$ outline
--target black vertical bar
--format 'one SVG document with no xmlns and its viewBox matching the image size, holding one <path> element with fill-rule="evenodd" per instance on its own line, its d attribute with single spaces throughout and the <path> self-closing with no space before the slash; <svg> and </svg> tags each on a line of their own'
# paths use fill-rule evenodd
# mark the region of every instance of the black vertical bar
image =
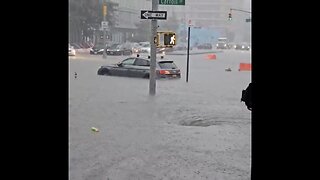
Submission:
<svg viewBox="0 0 320 180">
<path fill-rule="evenodd" d="M 190 25 L 188 28 L 188 41 L 187 56 L 187 70 L 186 74 L 187 72 L 186 77 L 186 82 L 188 82 L 189 68 L 189 55 L 190 41 Z"/>
</svg>

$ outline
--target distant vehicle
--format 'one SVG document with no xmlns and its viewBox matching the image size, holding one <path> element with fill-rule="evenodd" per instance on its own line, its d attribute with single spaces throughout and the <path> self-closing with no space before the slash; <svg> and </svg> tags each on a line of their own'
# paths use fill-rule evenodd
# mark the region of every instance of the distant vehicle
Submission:
<svg viewBox="0 0 320 180">
<path fill-rule="evenodd" d="M 134 53 L 139 53 L 140 51 L 140 47 L 139 43 L 131 43 L 132 51 Z"/>
<path fill-rule="evenodd" d="M 150 53 L 151 52 L 151 48 L 150 43 L 139 43 L 140 45 L 140 52 L 143 53 Z"/>
<path fill-rule="evenodd" d="M 225 37 L 222 37 L 218 38 L 218 44 L 219 42 L 228 43 L 228 39 Z"/>
<path fill-rule="evenodd" d="M 218 42 L 216 45 L 216 49 L 229 49 L 229 47 L 227 43 L 223 42 Z"/>
<path fill-rule="evenodd" d="M 236 44 L 237 43 L 232 42 L 228 43 L 228 48 L 231 49 L 235 49 L 236 48 Z"/>
<path fill-rule="evenodd" d="M 209 43 L 203 43 L 205 44 L 198 45 L 198 47 L 196 48 L 201 49 L 212 49 L 212 45 Z"/>
<path fill-rule="evenodd" d="M 250 50 L 250 44 L 246 43 L 238 43 L 240 44 L 236 44 L 235 49 L 238 50 Z"/>
<path fill-rule="evenodd" d="M 123 43 L 125 44 L 121 44 L 115 45 L 117 44 L 112 45 L 111 47 L 107 49 L 107 55 L 131 55 L 132 53 L 132 47 L 130 43 Z"/>
<path fill-rule="evenodd" d="M 69 44 L 69 56 L 75 56 L 76 55 L 76 51 L 75 51 L 74 47 Z"/>
<path fill-rule="evenodd" d="M 149 78 L 150 76 L 150 60 L 146 58 L 134 57 L 130 57 L 116 64 L 114 64 L 102 66 L 98 69 L 97 74 L 99 75 L 120 76 L 130 77 Z M 181 77 L 180 70 L 172 60 L 166 60 L 160 59 L 162 60 L 157 60 L 156 65 L 156 77 L 157 79 L 164 78 L 179 78 Z"/>
<path fill-rule="evenodd" d="M 188 48 L 188 44 L 186 43 L 179 43 L 173 47 L 174 52 L 175 50 L 178 51 L 186 51 Z M 189 50 L 192 50 L 192 48 L 190 45 Z"/>
<path fill-rule="evenodd" d="M 99 55 L 103 54 L 105 47 L 103 44 L 97 44 L 93 46 L 90 50 L 90 54 Z"/>
<path fill-rule="evenodd" d="M 80 47 L 79 45 L 75 43 L 71 43 L 69 44 L 75 48 L 73 49 L 81 49 L 81 45 Z"/>
</svg>

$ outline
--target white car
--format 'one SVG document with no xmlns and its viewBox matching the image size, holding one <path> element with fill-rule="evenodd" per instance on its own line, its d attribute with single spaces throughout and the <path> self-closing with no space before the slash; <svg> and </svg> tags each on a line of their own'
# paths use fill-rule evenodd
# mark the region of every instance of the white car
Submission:
<svg viewBox="0 0 320 180">
<path fill-rule="evenodd" d="M 69 56 L 75 56 L 76 55 L 76 51 L 75 51 L 74 47 L 69 45 Z"/>
<path fill-rule="evenodd" d="M 140 51 L 142 53 L 146 53 L 150 54 L 151 50 L 150 44 L 143 44 L 142 46 L 141 44 Z"/>
</svg>

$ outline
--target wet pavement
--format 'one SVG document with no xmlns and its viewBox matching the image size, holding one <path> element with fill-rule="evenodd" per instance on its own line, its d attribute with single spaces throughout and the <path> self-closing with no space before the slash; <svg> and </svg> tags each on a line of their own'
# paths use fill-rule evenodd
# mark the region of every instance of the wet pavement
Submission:
<svg viewBox="0 0 320 180">
<path fill-rule="evenodd" d="M 208 59 L 207 54 L 190 55 L 190 70 L 188 83 L 186 83 L 186 56 L 180 55 L 166 55 L 164 59 L 172 59 L 181 69 L 183 78 L 170 80 L 156 80 L 156 96 L 149 96 L 149 80 L 145 79 L 109 76 L 98 76 L 97 71 L 100 66 L 121 61 L 126 56 L 108 56 L 106 60 L 99 56 L 82 54 L 69 58 L 69 129 L 70 165 L 69 171 L 71 180 L 123 180 L 132 179 L 149 180 L 172 179 L 176 180 L 219 179 L 237 180 L 250 179 L 251 145 L 251 112 L 247 110 L 244 104 L 240 102 L 241 90 L 245 88 L 251 80 L 251 71 L 238 71 L 240 63 L 251 63 L 251 52 L 231 50 L 215 53 L 217 59 Z M 92 127 L 98 128 L 99 132 L 91 131 Z M 232 71 L 225 71 L 228 67 Z"/>
</svg>

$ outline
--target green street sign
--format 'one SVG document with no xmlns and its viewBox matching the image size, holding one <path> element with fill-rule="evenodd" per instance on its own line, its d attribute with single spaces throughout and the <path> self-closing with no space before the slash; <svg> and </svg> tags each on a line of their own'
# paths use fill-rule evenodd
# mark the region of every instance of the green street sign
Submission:
<svg viewBox="0 0 320 180">
<path fill-rule="evenodd" d="M 185 5 L 185 0 L 159 0 L 159 5 Z"/>
</svg>

